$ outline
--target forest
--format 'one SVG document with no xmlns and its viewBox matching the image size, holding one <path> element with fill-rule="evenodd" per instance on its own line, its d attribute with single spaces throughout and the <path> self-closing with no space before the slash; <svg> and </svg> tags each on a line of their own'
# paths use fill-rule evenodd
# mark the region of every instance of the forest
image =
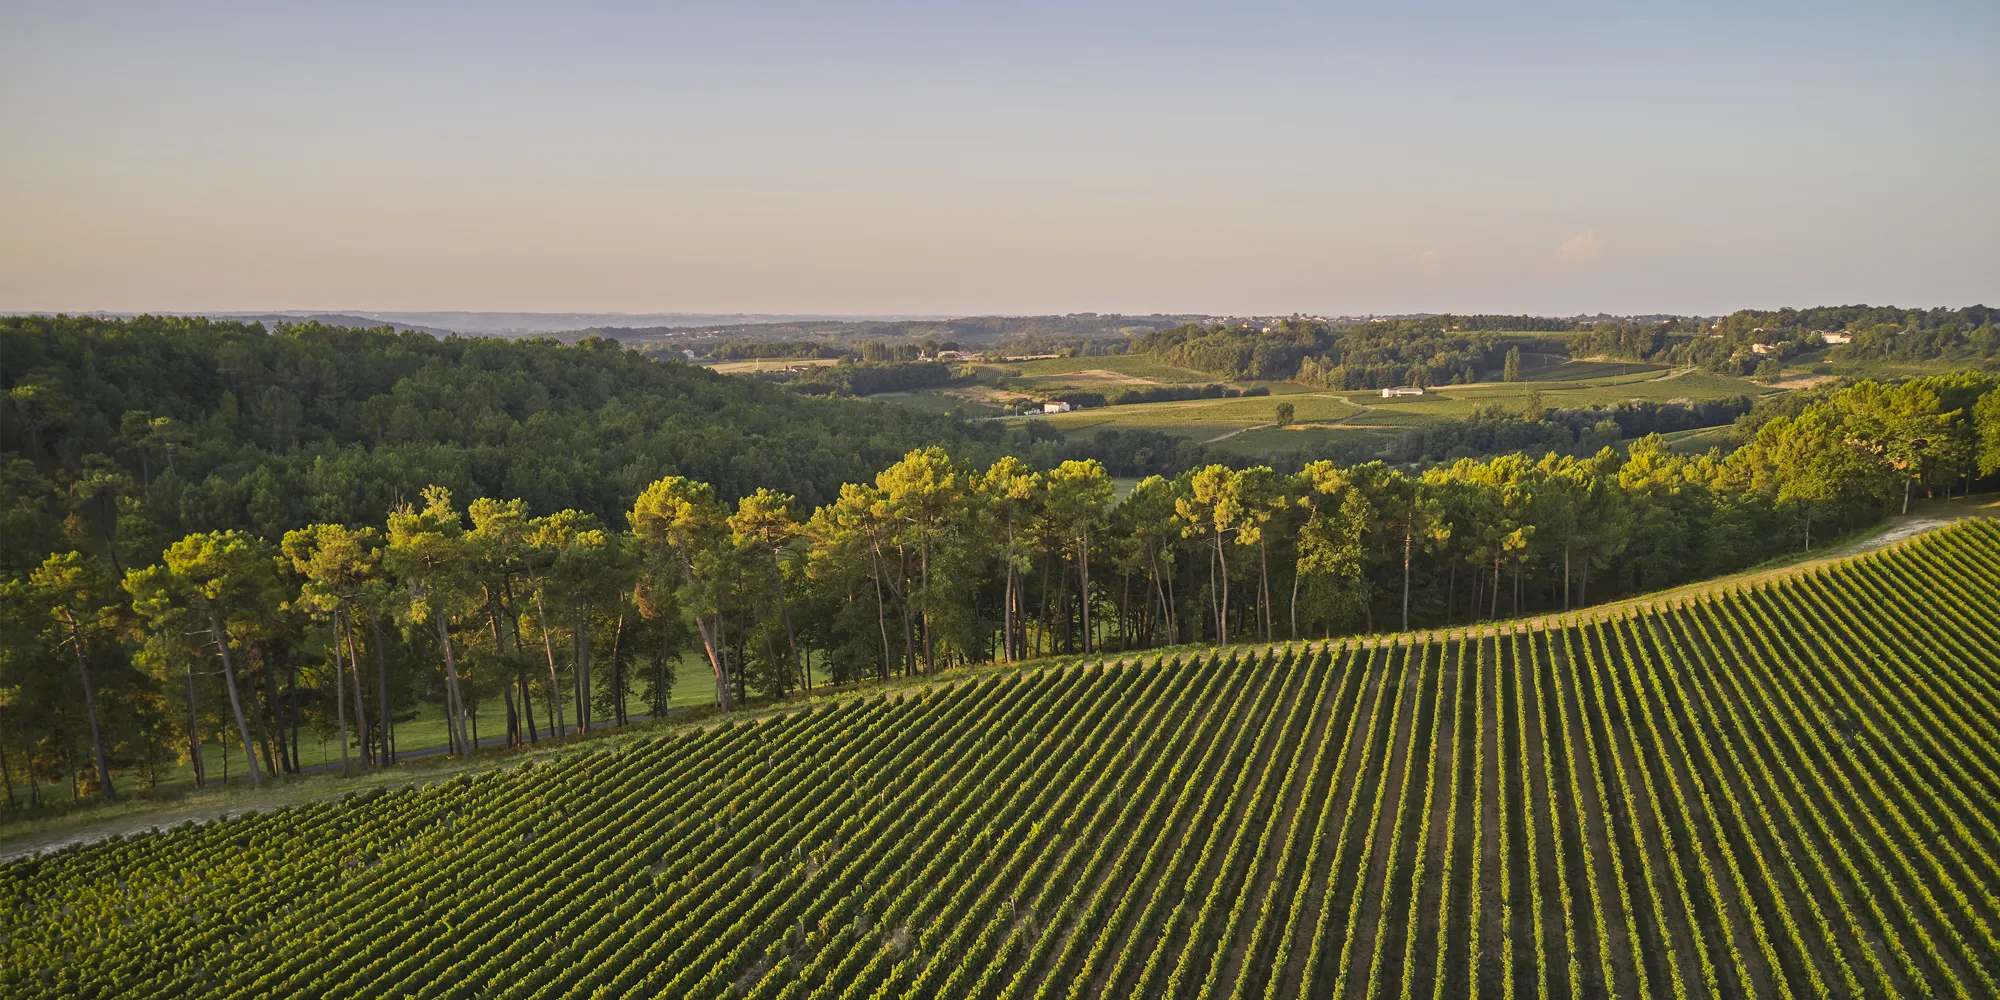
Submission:
<svg viewBox="0 0 2000 1000">
<path fill-rule="evenodd" d="M 228 748 L 252 779 L 299 768 L 300 731 L 336 734 L 359 766 L 396 759 L 395 727 L 422 703 L 445 715 L 450 745 L 472 747 L 482 726 L 514 743 L 667 710 L 673 685 L 695 682 L 721 710 L 798 691 L 1047 655 L 1428 628 L 1569 608 L 1728 571 L 1853 530 L 1924 495 L 1950 494 L 2000 470 L 2000 398 L 1994 377 L 1970 373 L 1845 388 L 1764 418 L 1735 452 L 1677 456 L 1657 436 L 1590 455 L 1517 453 L 1415 469 L 1318 461 L 1296 469 L 1173 466 L 1121 489 L 1104 462 L 1038 445 L 1013 450 L 958 423 L 861 403 L 823 402 L 642 357 L 611 344 L 435 340 L 423 335 L 301 327 L 272 332 L 187 321 L 12 320 L 5 328 L 7 371 L 4 644 L 1 770 L 106 798 L 211 744 Z"/>
</svg>

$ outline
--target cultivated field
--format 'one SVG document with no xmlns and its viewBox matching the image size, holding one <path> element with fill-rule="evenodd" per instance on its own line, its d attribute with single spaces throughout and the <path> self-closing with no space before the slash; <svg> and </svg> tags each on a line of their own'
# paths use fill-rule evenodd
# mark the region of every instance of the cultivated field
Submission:
<svg viewBox="0 0 2000 1000">
<path fill-rule="evenodd" d="M 1611 361 L 1573 361 L 1550 355 L 1524 354 L 1523 381 L 1436 387 L 1423 397 L 1383 399 L 1377 390 L 1330 390 L 1288 382 L 1233 381 L 1164 364 L 1145 354 L 1050 359 L 1001 365 L 982 363 L 976 369 L 986 381 L 1003 373 L 1010 376 L 1001 389 L 985 386 L 884 394 L 871 398 L 941 412 L 960 410 L 971 416 L 1001 416 L 1019 399 L 1058 396 L 1067 391 L 1114 393 L 1120 389 L 1152 385 L 1221 383 L 1243 389 L 1260 386 L 1270 390 L 1271 397 L 1179 401 L 1094 408 L 1054 417 L 1034 417 L 1069 435 L 1091 435 L 1106 429 L 1144 429 L 1174 434 L 1216 444 L 1223 450 L 1253 457 L 1274 454 L 1338 434 L 1385 442 L 1400 428 L 1469 417 L 1481 406 L 1520 411 L 1533 391 L 1547 408 L 1604 406 L 1631 400 L 1709 400 L 1776 391 L 1768 385 L 1708 372 L 1667 369 L 1663 366 Z M 1296 412 L 1292 428 L 1274 427 L 1277 402 L 1292 402 Z"/>
<path fill-rule="evenodd" d="M 750 374 L 769 371 L 783 371 L 794 368 L 838 365 L 840 359 L 828 358 L 775 358 L 720 362 L 709 365 L 716 372 L 728 374 Z"/>
<path fill-rule="evenodd" d="M 981 374 L 1003 374 L 1022 380 L 1023 384 L 1058 384 L 1069 386 L 1093 382 L 1104 385 L 1105 376 L 1120 377 L 1140 383 L 1205 383 L 1225 380 L 1209 374 L 1165 364 L 1151 355 L 1141 354 L 1114 355 L 1048 359 L 1000 364 L 982 362 L 977 366 Z"/>
<path fill-rule="evenodd" d="M 1005 671 L 651 739 L 540 764 L 94 845 L 0 868 L 0 991 L 10 996 L 817 997 L 1441 997 L 1994 996 L 2000 993 L 2000 832 L 2000 527 L 1981 520 L 1767 585 L 1595 617 L 1378 640 L 1242 649 Z"/>
</svg>

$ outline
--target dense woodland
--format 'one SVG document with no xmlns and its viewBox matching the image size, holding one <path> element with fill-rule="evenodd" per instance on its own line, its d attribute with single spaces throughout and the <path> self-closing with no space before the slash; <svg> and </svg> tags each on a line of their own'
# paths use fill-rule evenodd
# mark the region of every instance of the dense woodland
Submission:
<svg viewBox="0 0 2000 1000">
<path fill-rule="evenodd" d="M 1186 468 L 1171 447 L 1152 457 L 1162 470 L 1120 497 L 1104 463 L 1037 442 L 1003 449 L 956 422 L 865 403 L 823 402 L 642 357 L 611 344 L 480 341 L 307 326 L 276 331 L 184 320 L 33 320 L 6 322 L 4 661 L 0 660 L 6 771 L 108 794 L 207 743 L 233 747 L 250 775 L 297 769 L 300 730 L 352 734 L 355 764 L 393 760 L 395 726 L 423 702 L 445 713 L 456 747 L 503 730 L 512 742 L 663 710 L 677 671 L 697 670 L 720 707 L 803 688 L 1055 653 L 1322 635 L 1466 622 L 1577 605 L 1727 571 L 1866 523 L 1916 495 L 1960 488 L 2000 467 L 2000 398 L 1992 378 L 1971 373 L 1841 390 L 1761 418 L 1753 437 L 1734 453 L 1681 457 L 1650 437 L 1621 453 L 1510 455 L 1407 472 L 1381 464 Z M 1126 463 L 1139 439 L 1109 443 Z"/>
</svg>

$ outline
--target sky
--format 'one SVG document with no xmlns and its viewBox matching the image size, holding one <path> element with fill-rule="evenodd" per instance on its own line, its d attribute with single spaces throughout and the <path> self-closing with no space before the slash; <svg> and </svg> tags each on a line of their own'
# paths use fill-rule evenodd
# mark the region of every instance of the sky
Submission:
<svg viewBox="0 0 2000 1000">
<path fill-rule="evenodd" d="M 471 310 L 870 314 L 1535 312 L 1693 313 L 1854 302 L 1922 306 L 2000 303 L 2000 3 L 1653 3 L 1186 3 L 186 4 L 9 3 L 0 8 L 0 310 Z"/>
</svg>

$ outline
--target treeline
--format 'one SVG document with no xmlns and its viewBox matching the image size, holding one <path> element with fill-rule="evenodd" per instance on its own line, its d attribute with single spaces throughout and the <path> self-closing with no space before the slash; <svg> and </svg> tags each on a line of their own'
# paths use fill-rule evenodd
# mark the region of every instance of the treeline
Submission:
<svg viewBox="0 0 2000 1000">
<path fill-rule="evenodd" d="M 1240 379 L 1290 380 L 1339 390 L 1459 384 L 1498 378 L 1506 348 L 1536 341 L 1518 336 L 1519 332 L 1568 329 L 1570 323 L 1533 317 L 1439 316 L 1354 323 L 1337 327 L 1319 320 L 1290 318 L 1257 328 L 1246 324 L 1185 325 L 1135 339 L 1130 351 L 1153 354 L 1170 363 Z"/>
<path fill-rule="evenodd" d="M 950 364 L 937 361 L 908 361 L 891 363 L 862 362 L 815 366 L 799 372 L 765 372 L 758 375 L 760 379 L 782 385 L 795 392 L 808 395 L 866 396 L 877 393 L 943 387 L 972 381 L 956 374 Z"/>
<path fill-rule="evenodd" d="M 703 353 L 711 359 L 721 361 L 767 359 L 828 359 L 854 356 L 852 351 L 824 342 L 797 340 L 764 340 L 745 339 L 727 341 L 708 348 Z"/>
<path fill-rule="evenodd" d="M 481 702 L 501 701 L 504 718 L 487 722 L 515 742 L 663 706 L 683 653 L 703 665 L 720 708 L 811 687 L 1042 655 L 1446 625 L 1568 607 L 1726 572 L 1864 524 L 1910 499 L 2000 471 L 2000 395 L 1992 378 L 1962 373 L 1888 387 L 1866 382 L 1769 420 L 1735 453 L 1680 457 L 1651 436 L 1621 455 L 1471 458 L 1412 475 L 1381 464 L 1312 463 L 1294 474 L 1213 466 L 1141 481 L 1122 498 L 1101 462 L 1073 459 L 1043 473 L 1010 456 L 984 465 L 923 447 L 817 506 L 768 488 L 728 503 L 712 485 L 671 473 L 634 492 L 616 518 L 481 497 L 464 506 L 442 485 L 388 508 L 386 520 L 310 521 L 271 536 L 240 529 L 194 532 L 120 571 L 88 532 L 6 582 L 0 685 L 10 691 L 0 742 L 32 768 L 111 794 L 114 781 L 218 741 L 235 748 L 251 775 L 296 767 L 300 726 L 352 736 L 355 763 L 392 761 L 395 723 L 421 698 L 444 712 L 455 748 L 474 744 Z"/>
<path fill-rule="evenodd" d="M 1617 320 L 1581 328 L 1569 336 L 1569 351 L 1576 356 L 1604 355 L 1681 366 L 1692 366 L 1739 376 L 1774 376 L 1791 358 L 1824 345 L 1823 333 L 1845 334 L 1849 342 L 1832 346 L 1826 354 L 1830 360 L 1943 361 L 1992 364 L 2000 360 L 2000 335 L 1992 308 L 1977 305 L 1959 309 L 1907 309 L 1892 307 L 1850 306 L 1770 310 L 1741 310 L 1711 324 L 1686 319 L 1651 323 Z"/>
<path fill-rule="evenodd" d="M 1434 386 L 1500 379 L 1508 348 L 1583 357 L 1606 356 L 1748 376 L 1772 377 L 1793 357 L 1821 346 L 1823 332 L 1844 334 L 1852 339 L 1828 352 L 1834 360 L 1969 361 L 1990 364 L 2000 361 L 2000 332 L 1996 332 L 1994 310 L 1983 306 L 1949 309 L 1844 306 L 1804 309 L 1742 310 L 1714 322 L 1692 317 L 1657 317 L 1566 319 L 1525 316 L 1431 316 L 1334 324 L 1294 317 L 1255 327 L 1244 322 L 1185 324 L 1134 338 L 1130 351 L 1154 354 L 1167 362 L 1236 379 L 1284 379 L 1340 390 L 1412 385 Z"/>
<path fill-rule="evenodd" d="M 1514 451 L 1589 454 L 1622 440 L 1731 424 L 1753 410 L 1750 397 L 1692 402 L 1627 401 L 1603 407 L 1543 408 L 1538 393 L 1531 391 L 1517 411 L 1495 405 L 1478 408 L 1470 418 L 1410 428 L 1393 447 L 1400 461 L 1434 462 Z"/>
<path fill-rule="evenodd" d="M 677 350 L 685 348 L 701 353 L 718 337 L 733 341 L 780 341 L 828 343 L 853 351 L 870 339 L 889 343 L 956 342 L 1013 354 L 1046 353 L 1073 350 L 1084 355 L 1120 352 L 1128 337 L 1197 320 L 1193 315 L 1128 316 L 1112 314 L 1077 313 L 1041 316 L 984 316 L 943 319 L 886 320 L 795 320 L 699 327 L 612 328 L 585 331 L 633 341 L 653 342 Z"/>
</svg>

